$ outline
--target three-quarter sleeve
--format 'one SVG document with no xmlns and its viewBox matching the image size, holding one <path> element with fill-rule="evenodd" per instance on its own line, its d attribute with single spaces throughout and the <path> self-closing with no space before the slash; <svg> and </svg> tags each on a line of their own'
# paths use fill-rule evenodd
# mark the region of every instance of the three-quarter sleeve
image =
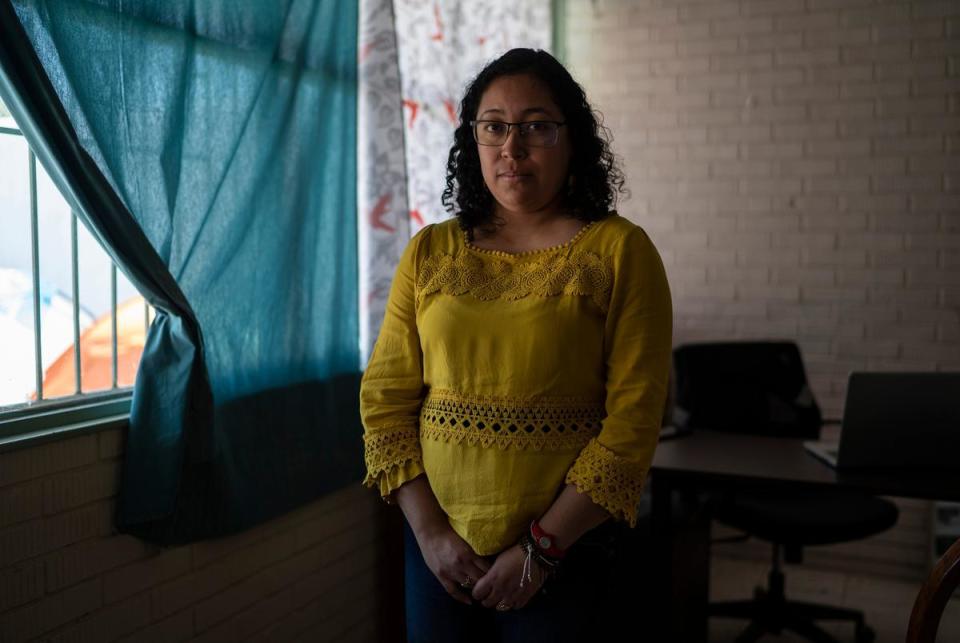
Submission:
<svg viewBox="0 0 960 643">
<path fill-rule="evenodd" d="M 634 527 L 637 519 L 637 508 L 658 439 L 661 421 L 668 391 L 672 344 L 672 304 L 666 276 L 660 257 L 649 238 L 641 228 L 634 228 L 625 236 L 622 247 L 614 259 L 613 281 L 604 332 L 604 353 L 606 372 L 605 418 L 600 433 L 585 446 L 569 470 L 565 480 L 612 514 L 615 519 L 624 520 Z"/>
<path fill-rule="evenodd" d="M 416 320 L 416 279 L 419 250 L 429 232 L 429 225 L 411 239 L 400 259 L 387 302 L 384 319 L 370 359 L 362 379 L 360 391 L 360 409 L 364 432 L 365 459 L 367 472 L 363 485 L 370 487 L 378 486 L 382 498 L 389 503 L 392 491 L 424 472 L 419 438 L 418 419 L 424 393 L 422 353 Z"/>
</svg>

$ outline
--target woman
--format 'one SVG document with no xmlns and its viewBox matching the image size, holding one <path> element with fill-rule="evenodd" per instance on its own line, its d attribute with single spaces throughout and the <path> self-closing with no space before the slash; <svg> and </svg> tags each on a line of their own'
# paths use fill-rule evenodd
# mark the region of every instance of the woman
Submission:
<svg viewBox="0 0 960 643">
<path fill-rule="evenodd" d="M 406 519 L 406 609 L 409 641 L 501 640 L 584 640 L 611 567 L 603 544 L 618 533 L 616 525 L 635 525 L 637 505 L 659 434 L 671 353 L 671 301 L 660 257 L 643 230 L 609 210 L 624 182 L 581 87 L 553 57 L 542 51 L 514 49 L 488 65 L 469 86 L 460 106 L 460 122 L 449 157 L 444 204 L 457 218 L 424 228 L 411 241 L 401 259 L 390 294 L 386 316 L 361 387 L 368 485 L 377 485 L 384 499 L 400 505 Z"/>
</svg>

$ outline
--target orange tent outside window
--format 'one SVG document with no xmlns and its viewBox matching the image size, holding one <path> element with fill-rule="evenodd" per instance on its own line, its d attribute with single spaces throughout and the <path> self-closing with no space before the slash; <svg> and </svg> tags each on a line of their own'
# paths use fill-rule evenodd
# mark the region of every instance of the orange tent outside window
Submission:
<svg viewBox="0 0 960 643">
<path fill-rule="evenodd" d="M 111 315 L 108 311 L 80 334 L 81 387 L 84 393 L 102 390 L 109 390 L 112 386 L 112 344 Z M 145 342 L 145 322 L 144 301 L 143 297 L 133 297 L 117 307 L 117 387 L 128 387 L 133 385 Z M 46 370 L 43 385 L 44 399 L 76 394 L 74 362 L 74 346 L 70 345 Z M 36 393 L 31 398 L 36 399 Z"/>
</svg>

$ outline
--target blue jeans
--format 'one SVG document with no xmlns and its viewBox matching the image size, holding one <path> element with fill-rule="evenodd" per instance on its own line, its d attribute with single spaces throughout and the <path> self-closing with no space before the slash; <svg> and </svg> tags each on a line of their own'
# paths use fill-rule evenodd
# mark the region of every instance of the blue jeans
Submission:
<svg viewBox="0 0 960 643">
<path fill-rule="evenodd" d="M 411 528 L 404 521 L 405 581 L 405 600 L 408 643 L 500 642 L 505 643 L 600 641 L 597 636 L 601 629 L 609 626 L 611 618 L 628 618 L 625 614 L 608 614 L 611 583 L 615 569 L 618 549 L 626 526 L 608 521 L 583 536 L 570 549 L 563 563 L 560 575 L 552 580 L 521 609 L 502 612 L 475 603 L 469 606 L 458 602 L 449 595 L 427 566 Z M 496 556 L 485 557 L 492 564 Z"/>
</svg>

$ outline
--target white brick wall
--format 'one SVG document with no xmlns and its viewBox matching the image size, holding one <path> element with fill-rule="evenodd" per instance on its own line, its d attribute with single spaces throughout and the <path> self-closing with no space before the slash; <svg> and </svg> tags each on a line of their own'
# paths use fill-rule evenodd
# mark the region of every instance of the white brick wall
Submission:
<svg viewBox="0 0 960 643">
<path fill-rule="evenodd" d="M 379 641 L 378 586 L 382 581 L 380 501 L 357 483 L 267 523 L 231 537 L 172 548 L 160 548 L 113 531 L 112 520 L 123 442 L 122 430 L 110 430 L 0 454 L 0 641 L 7 643 L 26 641 L 65 643 L 213 641 Z"/>
<path fill-rule="evenodd" d="M 632 197 L 620 204 L 620 212 L 646 228 L 662 253 L 675 297 L 675 342 L 736 338 L 785 338 L 799 341 L 816 397 L 828 418 L 841 416 L 848 372 L 863 369 L 916 370 L 960 370 L 960 2 L 955 0 L 566 0 L 566 61 L 613 132 L 615 152 L 622 157 Z M 918 575 L 924 568 L 928 503 L 903 503 L 906 520 L 875 547 L 872 569 Z M 898 542 L 903 565 L 882 565 L 879 558 L 890 542 Z M 835 565 L 853 565 L 848 546 L 832 557 Z"/>
<path fill-rule="evenodd" d="M 960 369 L 958 249 L 960 245 L 960 163 L 956 154 L 960 121 L 960 2 L 853 0 L 597 0 L 565 2 L 567 61 L 614 133 L 614 149 L 623 159 L 632 197 L 621 204 L 620 212 L 646 227 L 663 253 L 676 299 L 676 341 L 733 337 L 785 337 L 798 339 L 808 361 L 821 365 L 814 392 L 827 415 L 840 415 L 848 370 L 879 368 Z M 797 303 L 789 313 L 780 304 Z"/>
</svg>

